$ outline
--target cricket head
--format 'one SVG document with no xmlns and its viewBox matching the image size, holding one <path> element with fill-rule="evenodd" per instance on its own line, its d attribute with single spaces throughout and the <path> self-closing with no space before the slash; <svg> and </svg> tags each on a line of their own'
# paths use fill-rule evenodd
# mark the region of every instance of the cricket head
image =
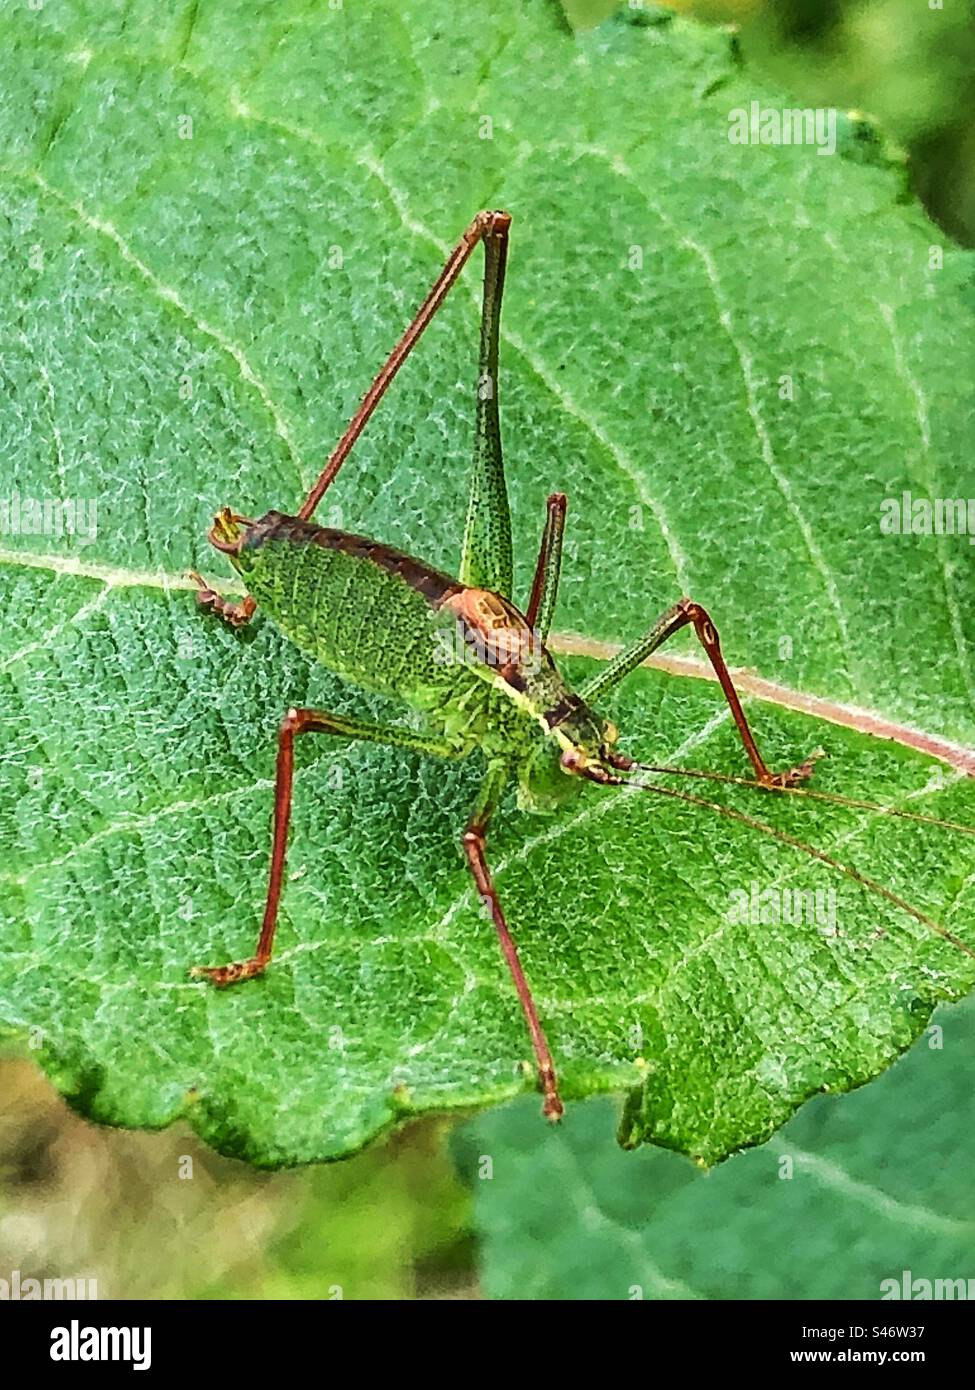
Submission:
<svg viewBox="0 0 975 1390">
<path fill-rule="evenodd" d="M 577 791 L 579 778 L 605 784 L 618 783 L 619 756 L 613 750 L 618 737 L 618 729 L 613 722 L 602 718 L 577 695 L 569 693 L 559 705 L 546 714 L 547 737 L 533 750 L 523 769 L 519 789 L 519 803 L 523 809 L 541 812 L 553 811 Z"/>
</svg>

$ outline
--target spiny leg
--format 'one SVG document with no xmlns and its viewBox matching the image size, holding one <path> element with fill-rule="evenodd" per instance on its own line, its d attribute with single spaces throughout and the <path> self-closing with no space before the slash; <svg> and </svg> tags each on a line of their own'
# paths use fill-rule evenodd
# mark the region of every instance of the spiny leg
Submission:
<svg viewBox="0 0 975 1390">
<path fill-rule="evenodd" d="M 529 603 L 525 615 L 530 626 L 539 633 L 543 641 L 547 639 L 555 609 L 561 566 L 562 545 L 566 514 L 566 496 L 562 493 L 553 493 L 548 496 L 546 523 L 543 531 Z"/>
<path fill-rule="evenodd" d="M 476 214 L 452 252 L 416 314 L 373 381 L 327 462 L 325 467 L 297 514 L 303 519 L 310 518 L 322 497 L 337 475 L 342 465 L 388 387 L 454 284 L 479 241 L 485 240 L 486 248 L 499 240 L 506 244 L 510 215 L 502 211 L 482 210 Z M 500 273 L 503 281 L 503 256 Z"/>
<path fill-rule="evenodd" d="M 808 778 L 813 770 L 812 758 L 785 773 L 773 774 L 760 754 L 729 672 L 721 653 L 718 635 L 710 616 L 699 604 L 685 596 L 662 615 L 647 633 L 615 657 L 580 693 L 587 702 L 594 701 L 607 690 L 612 688 L 679 630 L 688 624 L 692 624 L 721 686 L 743 744 L 759 782 L 765 787 L 788 787 Z"/>
<path fill-rule="evenodd" d="M 502 794 L 508 776 L 507 767 L 501 765 L 489 769 L 481 794 L 463 835 L 463 847 L 479 893 L 491 916 L 527 1022 L 537 1063 L 540 1088 L 544 1094 L 543 1115 L 554 1121 L 560 1119 L 564 1109 L 559 1093 L 553 1058 L 529 987 L 523 972 L 516 947 L 508 929 L 486 859 L 486 837 L 488 826 Z"/>
<path fill-rule="evenodd" d="M 499 417 L 499 332 L 510 224 L 508 214 L 496 214 L 496 221 L 484 237 L 484 270 L 475 425 L 475 439 L 468 507 L 458 578 L 467 585 L 492 591 L 511 599 L 513 570 L 510 512 L 505 481 Z"/>
<path fill-rule="evenodd" d="M 265 910 L 255 955 L 248 959 L 217 967 L 193 967 L 190 974 L 208 977 L 213 984 L 222 987 L 260 974 L 270 961 L 283 881 L 292 799 L 295 737 L 305 732 L 322 732 L 417 750 L 434 756 L 451 757 L 455 755 L 449 746 L 432 736 L 428 738 L 409 730 L 379 725 L 332 714 L 321 710 L 302 708 L 288 710 L 280 726 L 276 772 L 273 842 Z"/>
</svg>

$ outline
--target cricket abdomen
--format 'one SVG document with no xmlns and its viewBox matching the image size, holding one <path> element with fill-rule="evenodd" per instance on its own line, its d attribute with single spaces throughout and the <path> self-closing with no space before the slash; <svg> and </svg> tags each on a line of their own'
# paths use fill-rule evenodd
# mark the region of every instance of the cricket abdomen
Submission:
<svg viewBox="0 0 975 1390">
<path fill-rule="evenodd" d="M 489 703 L 492 692 L 469 667 L 452 658 L 450 643 L 455 619 L 444 601 L 465 588 L 460 582 L 391 547 L 369 539 L 271 511 L 248 530 L 234 562 L 246 580 L 249 592 L 292 641 L 311 653 L 329 669 L 366 690 L 394 697 L 435 713 L 462 701 L 466 718 L 474 719 Z"/>
</svg>

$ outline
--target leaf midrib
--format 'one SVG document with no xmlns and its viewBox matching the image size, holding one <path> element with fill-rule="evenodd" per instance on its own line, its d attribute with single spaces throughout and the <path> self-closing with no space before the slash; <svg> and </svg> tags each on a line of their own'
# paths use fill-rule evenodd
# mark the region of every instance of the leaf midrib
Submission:
<svg viewBox="0 0 975 1390">
<path fill-rule="evenodd" d="M 818 719 L 893 742 L 912 751 L 937 759 L 961 772 L 975 777 L 975 749 L 936 732 L 906 724 L 878 709 L 830 700 L 814 693 L 789 687 L 742 668 L 732 668 L 740 693 Z M 104 584 L 107 590 L 131 588 L 192 592 L 198 587 L 187 575 L 179 575 L 161 570 L 143 571 L 95 563 L 86 564 L 79 558 L 0 548 L 0 566 L 40 569 L 57 575 L 90 580 Z M 601 639 L 571 632 L 554 632 L 547 643 L 556 654 L 585 656 L 595 660 L 611 660 L 622 648 L 622 643 L 613 639 Z M 707 662 L 690 655 L 655 654 L 643 664 L 674 676 L 715 681 L 714 673 Z M 49 638 L 74 622 L 84 609 L 80 609 L 48 633 Z M 244 592 L 237 583 L 220 581 L 219 588 L 226 593 Z M 2 669 L 16 663 L 22 653 L 15 653 Z M 35 649 L 32 642 L 22 652 Z"/>
</svg>

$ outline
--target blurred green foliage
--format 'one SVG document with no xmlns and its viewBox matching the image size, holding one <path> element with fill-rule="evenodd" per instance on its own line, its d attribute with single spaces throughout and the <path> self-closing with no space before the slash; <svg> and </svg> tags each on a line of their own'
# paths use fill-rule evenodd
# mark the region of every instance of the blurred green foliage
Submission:
<svg viewBox="0 0 975 1390">
<path fill-rule="evenodd" d="M 574 1105 L 558 1132 L 543 1123 L 536 1099 L 521 1100 L 460 1127 L 447 1145 L 448 1125 L 423 1121 L 345 1163 L 267 1174 L 213 1154 L 185 1129 L 150 1135 L 96 1127 L 74 1116 L 29 1063 L 12 1059 L 0 1065 L 4 1111 L 0 1127 L 0 1276 L 15 1268 L 36 1277 L 95 1277 L 101 1297 L 330 1299 L 471 1297 L 589 1299 L 666 1298 L 878 1298 L 883 1278 L 969 1278 L 975 1223 L 971 1137 L 975 1130 L 975 999 L 939 1010 L 932 1030 L 882 1078 L 850 1095 L 820 1098 L 807 1105 L 774 1140 L 705 1174 L 680 1157 L 655 1148 L 627 1154 L 608 1143 L 614 1103 L 602 1098 Z"/>
<path fill-rule="evenodd" d="M 963 244 L 975 245 L 975 0 L 935 0 L 936 8 L 924 0 L 671 0 L 670 8 L 708 21 L 739 24 L 742 52 L 752 64 L 757 78 L 763 71 L 772 76 L 802 104 L 860 110 L 877 120 L 908 152 L 914 189 L 934 219 Z M 569 22 L 579 29 L 597 24 L 619 8 L 619 0 L 563 0 Z M 655 5 L 637 0 L 633 10 L 655 11 Z"/>
<path fill-rule="evenodd" d="M 23 1277 L 96 1279 L 99 1298 L 388 1299 L 470 1296 L 475 1291 L 469 1193 L 458 1179 L 444 1143 L 445 1124 L 423 1122 L 345 1163 L 269 1174 L 215 1154 L 182 1125 L 156 1135 L 95 1126 L 75 1115 L 26 1058 L 0 1061 L 0 1278 L 17 1269 Z"/>
</svg>

